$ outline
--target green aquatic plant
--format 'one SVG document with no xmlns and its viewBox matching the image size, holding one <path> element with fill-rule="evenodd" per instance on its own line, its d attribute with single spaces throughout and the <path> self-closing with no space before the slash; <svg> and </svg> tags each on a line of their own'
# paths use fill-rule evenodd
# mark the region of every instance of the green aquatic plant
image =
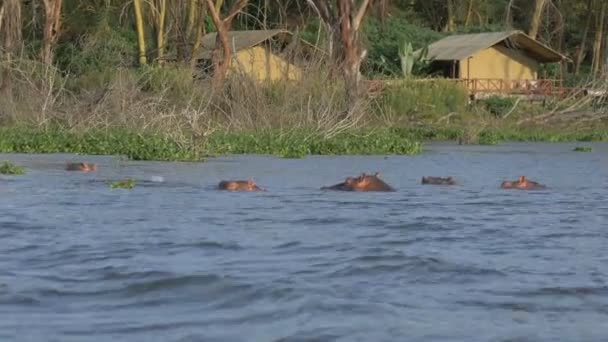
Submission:
<svg viewBox="0 0 608 342">
<path fill-rule="evenodd" d="M 26 127 L 1 127 L 0 132 L 0 152 L 7 153 L 70 153 L 86 155 L 114 155 L 125 156 L 132 160 L 186 161 L 198 161 L 202 159 L 199 150 L 193 145 L 185 145 L 177 142 L 168 137 L 152 133 L 140 133 L 122 129 L 100 130 L 88 130 L 84 132 L 75 132 L 59 127 L 55 127 L 44 130 Z"/>
<path fill-rule="evenodd" d="M 25 172 L 24 168 L 16 165 L 9 161 L 4 161 L 0 166 L 0 174 L 7 175 L 21 175 L 25 174 Z"/>
<path fill-rule="evenodd" d="M 135 180 L 131 179 L 125 179 L 127 180 L 123 180 L 115 181 L 110 183 L 109 186 L 112 189 L 129 189 L 129 190 L 134 188 L 136 184 Z"/>
<path fill-rule="evenodd" d="M 574 148 L 573 151 L 580 152 L 590 152 L 592 151 L 592 147 L 588 146 L 579 146 Z"/>
</svg>

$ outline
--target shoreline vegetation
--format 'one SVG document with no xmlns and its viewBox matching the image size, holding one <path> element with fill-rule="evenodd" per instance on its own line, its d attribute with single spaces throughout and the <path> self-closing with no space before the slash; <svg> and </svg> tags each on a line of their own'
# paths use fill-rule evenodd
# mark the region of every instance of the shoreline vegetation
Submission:
<svg viewBox="0 0 608 342">
<path fill-rule="evenodd" d="M 286 28 L 279 14 L 275 22 L 253 27 L 243 18 L 256 17 L 247 1 L 237 1 L 234 8 L 220 1 L 219 9 L 194 1 L 170 3 L 170 10 L 154 12 L 151 4 L 138 9 L 113 0 L 82 6 L 68 1 L 45 17 L 39 5 L 26 6 L 15 0 L 10 0 L 3 10 L 14 13 L 0 24 L 0 153 L 70 153 L 100 155 L 119 155 L 138 160 L 195 161 L 226 154 L 268 154 L 288 158 L 299 158 L 310 155 L 365 154 L 416 154 L 424 152 L 424 142 L 449 140 L 464 144 L 497 144 L 507 141 L 608 141 L 608 115 L 601 99 L 557 99 L 533 102 L 495 96 L 471 102 L 465 88 L 457 83 L 428 74 L 424 62 L 406 58 L 408 53 L 457 30 L 446 33 L 419 20 L 423 12 L 391 3 L 382 19 L 371 11 L 350 26 L 361 28 L 346 35 L 329 34 L 326 27 L 339 27 L 337 18 L 300 13 L 303 27 L 299 35 L 319 47 L 292 58 L 297 61 L 301 76 L 296 80 L 261 81 L 239 72 L 228 72 L 228 61 L 232 53 L 230 46 L 216 41 L 209 66 L 202 67 L 194 56 L 204 33 L 217 32 L 220 39 L 230 30 Z M 581 60 L 580 71 L 565 81 L 582 80 L 589 83 L 595 76 L 587 61 Z M 470 32 L 505 29 L 498 27 L 468 27 Z M 377 80 L 391 80 L 375 92 L 371 84 Z M 544 76 L 558 76 L 558 69 L 547 67 Z M 175 62 L 161 58 L 177 53 Z M 323 48 L 335 47 L 334 53 L 324 53 Z M 160 20 L 167 11 L 174 14 Z M 37 25 L 28 25 L 32 17 Z M 355 56 L 369 56 L 362 61 Z"/>
<path fill-rule="evenodd" d="M 327 138 L 310 131 L 296 130 L 286 133 L 277 131 L 259 132 L 240 132 L 236 133 L 216 132 L 207 137 L 201 146 L 183 145 L 176 141 L 158 134 L 121 130 L 99 130 L 73 133 L 63 128 L 54 128 L 42 131 L 34 128 L 14 127 L 1 127 L 0 132 L 0 153 L 69 153 L 85 155 L 111 155 L 124 156 L 133 160 L 177 161 L 202 161 L 206 158 L 234 154 L 253 154 L 272 155 L 283 158 L 302 158 L 308 155 L 412 155 L 422 153 L 426 142 L 460 141 L 466 132 L 461 129 L 450 128 L 386 129 L 365 129 L 349 131 Z M 476 144 L 483 145 L 495 145 L 507 142 L 587 142 L 608 141 L 608 130 L 590 130 L 569 133 L 537 129 L 525 131 L 519 130 L 487 130 L 479 132 Z"/>
<path fill-rule="evenodd" d="M 190 67 L 177 65 L 92 70 L 78 76 L 64 75 L 59 69 L 30 60 L 16 59 L 13 63 L 14 96 L 12 102 L 0 97 L 0 153 L 70 153 L 100 155 L 122 155 L 134 160 L 201 161 L 208 157 L 230 154 L 268 154 L 286 158 L 300 158 L 307 155 L 386 154 L 408 155 L 422 153 L 426 141 L 455 141 L 461 144 L 499 144 L 506 141 L 563 142 L 586 141 L 608 141 L 608 125 L 601 120 L 577 120 L 583 115 L 594 112 L 567 100 L 553 103 L 532 103 L 496 97 L 472 103 L 468 102 L 466 91 L 454 82 L 438 79 L 428 80 L 404 79 L 393 82 L 376 95 L 362 94 L 353 106 L 348 103 L 344 83 L 331 77 L 330 68 L 321 60 L 309 66 L 301 80 L 293 81 L 258 82 L 238 74 L 226 79 L 222 89 L 214 89 L 209 79 L 193 79 Z M 575 114 L 546 116 L 576 106 Z"/>
</svg>

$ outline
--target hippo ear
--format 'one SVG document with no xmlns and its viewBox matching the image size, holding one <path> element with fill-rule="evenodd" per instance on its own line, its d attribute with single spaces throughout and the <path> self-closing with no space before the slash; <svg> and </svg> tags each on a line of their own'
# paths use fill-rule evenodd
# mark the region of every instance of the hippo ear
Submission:
<svg viewBox="0 0 608 342">
<path fill-rule="evenodd" d="M 253 179 L 253 178 L 250 177 L 247 181 L 248 184 L 251 185 L 255 183 Z"/>
</svg>

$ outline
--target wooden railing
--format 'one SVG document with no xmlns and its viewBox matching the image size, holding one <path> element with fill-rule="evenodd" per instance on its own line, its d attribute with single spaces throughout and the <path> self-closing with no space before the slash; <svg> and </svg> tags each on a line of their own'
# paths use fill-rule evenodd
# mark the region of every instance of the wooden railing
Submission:
<svg viewBox="0 0 608 342">
<path fill-rule="evenodd" d="M 564 91 L 562 80 L 546 79 L 531 80 L 527 79 L 515 80 L 491 79 L 455 79 L 454 81 L 462 84 L 473 94 L 498 94 L 521 95 L 533 95 L 556 96 L 562 95 Z"/>
<path fill-rule="evenodd" d="M 573 90 L 563 87 L 563 81 L 558 79 L 545 79 L 531 80 L 527 79 L 517 80 L 489 79 L 441 79 L 458 83 L 467 89 L 472 96 L 509 95 L 538 96 L 549 96 L 564 97 Z M 380 93 L 386 85 L 395 84 L 399 84 L 403 80 L 365 80 L 366 87 L 369 93 L 376 94 Z M 432 82 L 438 79 L 416 79 L 415 82 Z"/>
</svg>

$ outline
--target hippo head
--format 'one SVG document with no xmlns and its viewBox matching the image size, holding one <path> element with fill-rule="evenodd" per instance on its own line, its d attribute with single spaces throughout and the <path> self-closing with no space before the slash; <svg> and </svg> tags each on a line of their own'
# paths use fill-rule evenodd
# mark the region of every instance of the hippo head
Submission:
<svg viewBox="0 0 608 342">
<path fill-rule="evenodd" d="M 69 163 L 66 167 L 67 170 L 74 171 L 96 171 L 97 169 L 96 164 L 90 163 L 85 163 L 82 162 L 78 163 Z"/>
<path fill-rule="evenodd" d="M 248 179 L 245 186 L 245 190 L 250 191 L 263 191 L 263 189 L 259 188 L 253 179 Z"/>
<path fill-rule="evenodd" d="M 374 180 L 379 174 L 380 173 L 376 173 L 373 175 L 367 175 L 366 173 L 362 173 L 360 176 L 354 179 L 355 184 L 354 185 L 359 188 L 367 188 Z"/>
<path fill-rule="evenodd" d="M 514 182 L 510 181 L 503 181 L 501 184 L 501 188 L 513 188 L 514 186 Z"/>
</svg>

